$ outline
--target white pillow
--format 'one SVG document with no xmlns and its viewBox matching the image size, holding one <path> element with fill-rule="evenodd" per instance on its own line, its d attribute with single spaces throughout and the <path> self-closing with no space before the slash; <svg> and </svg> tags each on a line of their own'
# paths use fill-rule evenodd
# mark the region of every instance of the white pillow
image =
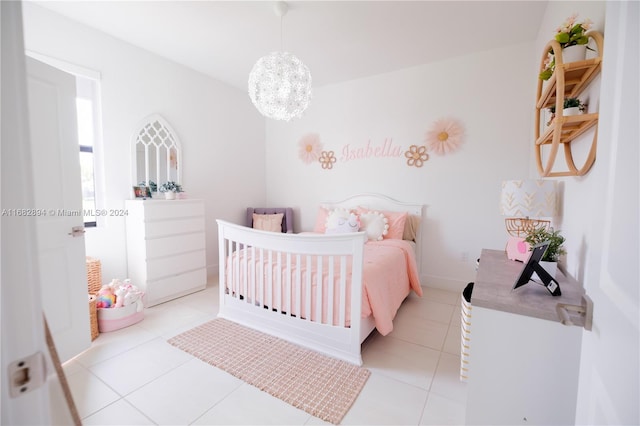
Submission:
<svg viewBox="0 0 640 426">
<path fill-rule="evenodd" d="M 284 215 L 283 213 L 271 214 L 257 214 L 253 213 L 253 228 L 266 231 L 277 232 L 282 232 L 282 220 Z"/>
<path fill-rule="evenodd" d="M 337 208 L 329 211 L 326 219 L 325 228 L 325 233 L 329 229 L 335 228 L 339 226 L 346 221 L 348 221 L 351 213 L 349 210 L 341 208 Z"/>
<path fill-rule="evenodd" d="M 331 221 L 337 223 L 333 226 L 326 228 L 326 233 L 345 233 L 358 232 L 360 225 L 360 221 L 358 217 L 355 213 L 350 213 L 347 218 L 341 216 L 337 216 Z"/>
<path fill-rule="evenodd" d="M 387 218 L 382 213 L 375 211 L 371 211 L 360 214 L 360 230 L 365 231 L 369 240 L 381 241 L 388 232 L 389 227 Z"/>
</svg>

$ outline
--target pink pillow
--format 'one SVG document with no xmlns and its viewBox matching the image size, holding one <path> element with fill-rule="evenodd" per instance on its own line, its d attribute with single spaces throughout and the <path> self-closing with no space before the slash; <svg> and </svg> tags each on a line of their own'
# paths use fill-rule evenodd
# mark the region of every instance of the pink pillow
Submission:
<svg viewBox="0 0 640 426">
<path fill-rule="evenodd" d="M 409 212 L 378 211 L 381 213 L 387 218 L 389 227 L 388 232 L 384 235 L 384 239 L 403 239 L 405 223 Z M 368 212 L 372 210 L 370 210 L 364 207 L 358 207 L 358 212 L 361 213 Z"/>
<path fill-rule="evenodd" d="M 317 233 L 325 233 L 326 229 L 326 224 L 328 216 L 330 212 L 330 210 L 322 206 L 320 206 L 318 210 L 318 212 L 316 222 L 313 231 Z"/>
</svg>

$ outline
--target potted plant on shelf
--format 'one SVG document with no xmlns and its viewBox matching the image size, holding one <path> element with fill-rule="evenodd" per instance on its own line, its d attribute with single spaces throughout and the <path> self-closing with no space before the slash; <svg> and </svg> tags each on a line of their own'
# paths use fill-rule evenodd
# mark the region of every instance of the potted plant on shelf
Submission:
<svg viewBox="0 0 640 426">
<path fill-rule="evenodd" d="M 576 98 L 565 98 L 563 105 L 563 116 L 568 116 L 581 114 L 586 111 L 587 105 L 583 103 L 580 99 Z M 549 119 L 550 120 L 546 123 L 548 127 L 552 123 L 555 118 L 555 104 L 547 109 L 551 114 Z"/>
<path fill-rule="evenodd" d="M 138 186 L 148 186 L 152 192 L 157 192 L 157 185 L 155 182 L 150 180 L 148 185 L 146 183 L 146 181 L 143 181 L 138 184 Z"/>
<path fill-rule="evenodd" d="M 543 268 L 554 278 L 557 270 L 557 264 L 560 256 L 561 256 L 567 253 L 563 246 L 565 239 L 558 230 L 542 228 L 530 231 L 524 240 L 531 246 L 549 241 L 549 245 L 540 263 Z"/>
<path fill-rule="evenodd" d="M 163 184 L 158 188 L 159 192 L 165 193 L 165 198 L 171 200 L 176 198 L 176 194 L 183 191 L 181 186 L 173 181 L 170 181 Z"/>
<path fill-rule="evenodd" d="M 585 59 L 587 46 L 589 39 L 585 34 L 591 27 L 593 23 L 589 18 L 580 23 L 576 22 L 578 14 L 573 14 L 563 22 L 561 26 L 557 29 L 554 39 L 559 43 L 562 50 L 563 63 L 579 61 Z M 551 48 L 544 62 L 544 69 L 539 73 L 539 78 L 543 80 L 548 80 L 551 76 L 555 68 L 555 57 Z"/>
</svg>

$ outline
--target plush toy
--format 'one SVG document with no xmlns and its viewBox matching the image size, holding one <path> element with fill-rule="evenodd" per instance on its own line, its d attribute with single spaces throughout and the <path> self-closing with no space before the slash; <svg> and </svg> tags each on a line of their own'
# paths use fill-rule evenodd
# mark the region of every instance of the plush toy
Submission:
<svg viewBox="0 0 640 426">
<path fill-rule="evenodd" d="M 116 298 L 114 307 L 119 308 L 119 307 L 123 307 L 125 303 L 125 299 L 127 291 L 125 287 L 121 286 L 115 291 L 115 294 Z"/>
<path fill-rule="evenodd" d="M 115 305 L 116 299 L 116 295 L 112 286 L 110 285 L 103 285 L 97 294 L 96 301 L 96 308 L 110 308 Z"/>
<path fill-rule="evenodd" d="M 326 233 L 342 233 L 357 232 L 361 225 L 359 217 L 355 213 L 350 213 L 348 217 L 337 217 L 331 227 L 327 227 Z"/>
</svg>

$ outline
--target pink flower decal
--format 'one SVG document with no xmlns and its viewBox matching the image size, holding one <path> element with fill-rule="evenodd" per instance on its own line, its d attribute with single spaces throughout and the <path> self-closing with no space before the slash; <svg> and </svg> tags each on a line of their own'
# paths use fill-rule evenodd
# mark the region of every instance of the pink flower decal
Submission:
<svg viewBox="0 0 640 426">
<path fill-rule="evenodd" d="M 440 119 L 435 122 L 431 128 L 426 134 L 426 145 L 429 151 L 436 153 L 434 154 L 442 155 L 453 152 L 458 149 L 459 145 L 463 142 L 464 130 L 460 123 L 453 119 Z"/>
<path fill-rule="evenodd" d="M 314 134 L 308 134 L 302 137 L 298 143 L 299 147 L 299 156 L 302 161 L 307 164 L 310 164 L 320 159 L 322 149 L 322 145 L 318 134 L 312 133 Z"/>
</svg>

